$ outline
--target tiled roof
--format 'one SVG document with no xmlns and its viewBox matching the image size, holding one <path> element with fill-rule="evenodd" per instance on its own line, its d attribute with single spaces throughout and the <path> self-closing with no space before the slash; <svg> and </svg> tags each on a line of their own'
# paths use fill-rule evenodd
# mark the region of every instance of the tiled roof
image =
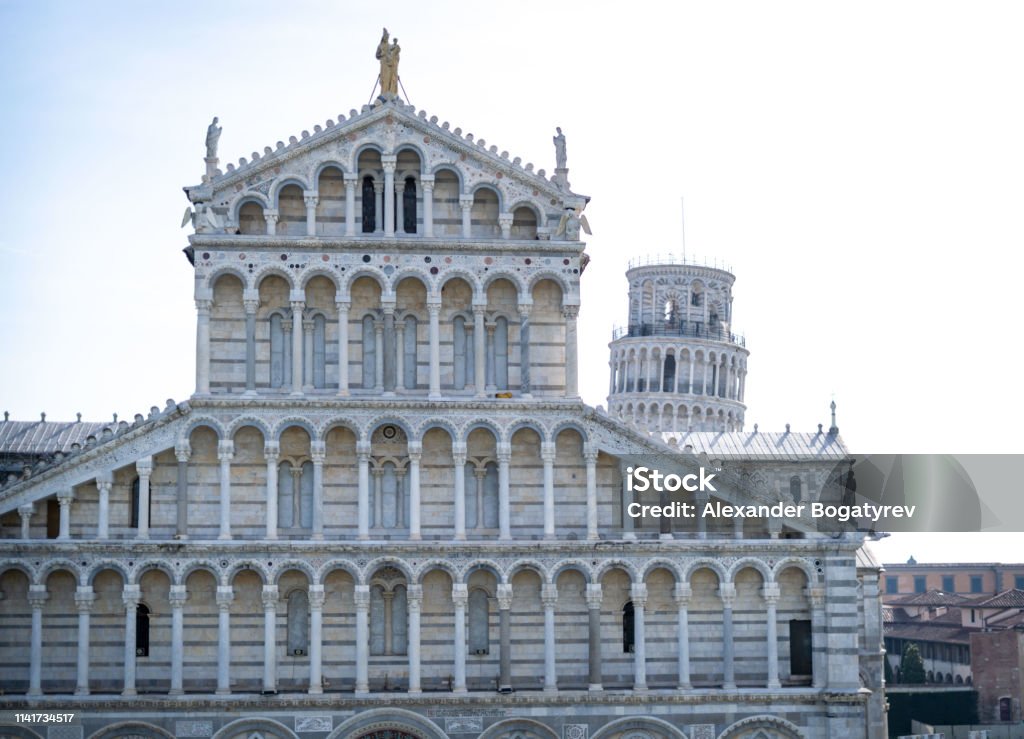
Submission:
<svg viewBox="0 0 1024 739">
<path fill-rule="evenodd" d="M 2 421 L 0 425 L 0 454 L 41 455 L 52 454 L 58 451 L 69 452 L 73 443 L 83 444 L 90 435 L 97 436 L 110 424 L 81 422 L 56 422 L 38 421 L 34 422 L 14 421 Z"/>
<path fill-rule="evenodd" d="M 967 629 L 957 624 L 928 622 L 912 622 L 910 623 L 885 623 L 884 634 L 888 637 L 926 641 L 965 644 L 969 644 L 971 633 L 981 629 Z"/>
<path fill-rule="evenodd" d="M 682 450 L 689 445 L 696 454 L 704 453 L 713 458 L 781 460 L 804 461 L 811 459 L 828 459 L 841 460 L 849 456 L 840 436 L 820 431 L 816 433 L 744 431 L 740 432 L 666 432 L 661 435 L 665 442 Z"/>
<path fill-rule="evenodd" d="M 933 606 L 958 606 L 969 603 L 971 599 L 967 597 L 951 593 L 936 590 L 932 590 L 927 592 L 887 598 L 887 602 L 894 605 Z"/>
<path fill-rule="evenodd" d="M 978 608 L 1024 608 L 1024 591 L 1017 589 L 1010 589 L 991 597 L 981 599 L 973 601 L 971 605 Z"/>
</svg>

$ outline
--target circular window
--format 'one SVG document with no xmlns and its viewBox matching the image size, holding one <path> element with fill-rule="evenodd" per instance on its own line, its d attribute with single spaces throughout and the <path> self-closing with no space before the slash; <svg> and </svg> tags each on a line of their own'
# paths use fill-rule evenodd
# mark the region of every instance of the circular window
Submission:
<svg viewBox="0 0 1024 739">
<path fill-rule="evenodd" d="M 397 428 L 391 425 L 383 427 L 382 434 L 386 439 L 392 439 L 396 437 L 397 433 Z"/>
</svg>

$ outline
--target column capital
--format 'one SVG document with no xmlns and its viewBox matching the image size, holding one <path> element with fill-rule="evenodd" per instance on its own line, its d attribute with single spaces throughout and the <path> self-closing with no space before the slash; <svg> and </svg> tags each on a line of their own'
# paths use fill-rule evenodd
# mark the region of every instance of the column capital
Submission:
<svg viewBox="0 0 1024 739">
<path fill-rule="evenodd" d="M 562 315 L 567 320 L 575 321 L 578 317 L 580 306 L 578 305 L 562 305 Z"/>
<path fill-rule="evenodd" d="M 542 442 L 541 444 L 540 455 L 543 462 L 554 462 L 556 454 L 556 444 L 553 442 Z"/>
<path fill-rule="evenodd" d="M 244 309 L 247 316 L 255 315 L 258 309 L 260 304 L 258 299 L 244 299 L 243 302 Z"/>
<path fill-rule="evenodd" d="M 733 606 L 736 598 L 736 589 L 734 583 L 721 583 L 718 592 L 719 596 L 723 603 L 723 607 L 730 608 Z"/>
<path fill-rule="evenodd" d="M 373 183 L 373 187 L 375 194 L 381 194 L 383 191 L 384 183 L 380 181 L 374 180 Z"/>
<path fill-rule="evenodd" d="M 76 588 L 75 597 L 76 608 L 80 612 L 90 612 L 97 596 L 90 586 L 80 587 Z"/>
<path fill-rule="evenodd" d="M 465 464 L 468 451 L 468 446 L 466 442 L 454 442 L 452 445 L 452 453 L 454 458 L 456 458 L 456 463 Z M 461 463 L 457 460 L 461 458 Z"/>
<path fill-rule="evenodd" d="M 645 607 L 648 599 L 648 590 L 646 584 L 640 583 L 636 583 L 631 586 L 630 593 L 631 601 L 633 602 L 634 606 Z"/>
<path fill-rule="evenodd" d="M 521 302 L 517 307 L 518 313 L 521 320 L 528 320 L 530 316 L 532 309 L 532 302 Z"/>
<path fill-rule="evenodd" d="M 111 470 L 105 470 L 97 473 L 95 480 L 97 485 L 104 484 L 113 484 L 113 474 Z"/>
<path fill-rule="evenodd" d="M 211 311 L 213 301 L 209 298 L 197 298 L 195 301 L 197 311 L 201 314 L 209 315 L 210 309 Z"/>
<path fill-rule="evenodd" d="M 233 601 L 234 597 L 232 586 L 228 585 L 229 586 L 218 586 L 216 590 L 216 603 L 220 611 L 228 611 Z"/>
<path fill-rule="evenodd" d="M 172 609 L 180 609 L 184 607 L 187 601 L 188 595 L 187 590 L 185 585 L 171 585 L 169 593 L 169 603 Z"/>
<path fill-rule="evenodd" d="M 122 595 L 122 600 L 126 609 L 135 609 L 139 604 L 141 600 L 141 588 L 137 585 L 126 585 L 123 590 Z"/>
<path fill-rule="evenodd" d="M 310 452 L 312 460 L 315 464 L 321 464 L 325 461 L 326 455 L 326 443 L 323 441 L 313 441 L 310 446 L 311 451 Z"/>
<path fill-rule="evenodd" d="M 23 518 L 29 518 L 33 515 L 34 511 L 34 503 L 28 503 L 22 505 L 18 507 L 18 511 L 19 515 Z"/>
<path fill-rule="evenodd" d="M 270 442 L 266 442 L 264 448 L 264 455 L 267 462 L 276 462 L 280 453 L 280 446 L 279 442 L 274 441 Z"/>
<path fill-rule="evenodd" d="M 356 446 L 356 451 L 360 461 L 368 461 L 371 453 L 371 443 L 368 441 L 357 441 Z"/>
<path fill-rule="evenodd" d="M 348 312 L 351 308 L 351 301 L 336 301 L 335 304 L 336 310 Z"/>
<path fill-rule="evenodd" d="M 541 599 L 542 603 L 545 608 L 554 608 L 557 602 L 558 594 L 557 585 L 549 583 L 543 583 L 541 590 Z"/>
<path fill-rule="evenodd" d="M 478 304 L 474 303 L 472 306 L 472 310 L 474 317 L 479 316 L 486 316 L 486 304 Z"/>
<path fill-rule="evenodd" d="M 441 302 L 427 302 L 428 315 L 432 318 L 439 316 L 441 308 Z"/>
<path fill-rule="evenodd" d="M 277 608 L 278 598 L 278 589 L 276 585 L 264 585 L 261 594 L 261 599 L 265 610 L 274 610 Z"/>
<path fill-rule="evenodd" d="M 513 589 L 512 584 L 498 584 L 496 593 L 499 610 L 508 610 L 511 608 L 513 596 Z"/>
<path fill-rule="evenodd" d="M 360 180 L 358 173 L 343 173 L 343 178 L 346 186 L 352 185 L 353 186 L 359 182 Z"/>
<path fill-rule="evenodd" d="M 512 450 L 511 443 L 507 442 L 500 442 L 496 444 L 496 455 L 499 462 L 508 463 L 511 459 Z"/>
<path fill-rule="evenodd" d="M 589 610 L 596 610 L 601 608 L 603 601 L 603 591 L 601 583 L 588 583 L 586 587 L 585 598 Z"/>
<path fill-rule="evenodd" d="M 423 585 L 407 585 L 407 609 L 411 612 L 418 612 L 422 609 L 423 589 Z"/>
<path fill-rule="evenodd" d="M 781 593 L 779 583 L 764 583 L 762 590 L 762 596 L 768 605 L 774 605 L 779 601 Z"/>
<path fill-rule="evenodd" d="M 825 588 L 821 586 L 810 586 L 805 589 L 805 593 L 811 603 L 812 608 L 816 609 L 820 609 L 824 607 L 825 595 Z"/>
<path fill-rule="evenodd" d="M 154 464 L 152 456 L 147 456 L 136 460 L 135 464 L 136 472 L 141 476 L 150 476 L 152 473 Z"/>
<path fill-rule="evenodd" d="M 468 601 L 468 586 L 464 583 L 457 583 L 453 585 L 452 592 L 452 598 L 455 606 L 465 608 Z"/>
<path fill-rule="evenodd" d="M 189 462 L 191 454 L 191 449 L 189 441 L 185 440 L 184 441 L 180 441 L 175 444 L 175 455 L 178 462 Z M 99 478 L 97 478 L 97 484 L 99 484 Z"/>
<path fill-rule="evenodd" d="M 461 208 L 465 210 L 471 208 L 473 204 L 474 200 L 473 195 L 469 195 L 461 194 L 459 197 L 459 203 Z"/>
<path fill-rule="evenodd" d="M 33 609 L 42 609 L 48 597 L 48 593 L 45 585 L 30 585 L 27 597 L 30 604 Z"/>
<path fill-rule="evenodd" d="M 354 601 L 357 608 L 365 610 L 369 608 L 370 598 L 370 587 L 367 585 L 356 585 L 354 589 Z"/>
<path fill-rule="evenodd" d="M 407 444 L 407 450 L 410 457 L 414 455 L 418 458 L 422 454 L 423 450 L 423 446 L 422 442 L 414 441 L 409 441 Z"/>
<path fill-rule="evenodd" d="M 322 585 L 309 585 L 308 596 L 310 609 L 321 610 L 324 605 L 326 596 L 325 591 L 325 587 Z"/>
<path fill-rule="evenodd" d="M 428 175 L 421 175 L 419 179 L 421 186 L 425 189 L 429 188 L 433 189 L 435 182 L 435 175 L 430 174 Z"/>
<path fill-rule="evenodd" d="M 319 199 L 315 193 L 311 195 L 309 194 L 304 195 L 304 203 L 308 209 L 310 207 L 315 207 L 318 205 Z"/>
<path fill-rule="evenodd" d="M 232 440 L 222 440 L 218 442 L 218 458 L 220 462 L 231 461 L 234 451 L 234 445 Z"/>
<path fill-rule="evenodd" d="M 397 154 L 384 154 L 381 156 L 382 168 L 386 171 L 388 171 L 388 165 L 391 165 L 391 171 L 393 172 L 397 163 Z"/>
<path fill-rule="evenodd" d="M 73 489 L 60 490 L 56 495 L 58 501 L 61 506 L 68 506 L 75 500 L 75 494 Z"/>
<path fill-rule="evenodd" d="M 681 583 L 676 585 L 673 593 L 673 597 L 678 608 L 687 606 L 692 595 L 692 589 L 690 585 L 686 583 Z"/>
</svg>

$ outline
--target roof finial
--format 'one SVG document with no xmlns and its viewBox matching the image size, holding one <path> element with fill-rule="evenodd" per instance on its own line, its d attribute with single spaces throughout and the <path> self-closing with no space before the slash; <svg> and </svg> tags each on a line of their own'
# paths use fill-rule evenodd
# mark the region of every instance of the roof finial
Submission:
<svg viewBox="0 0 1024 739">
<path fill-rule="evenodd" d="M 830 404 L 831 412 L 831 425 L 829 431 L 829 435 L 837 435 L 839 430 L 836 422 L 836 404 L 834 398 Z"/>
<path fill-rule="evenodd" d="M 117 413 L 113 413 L 113 423 L 115 423 L 116 424 L 118 419 L 118 415 Z"/>
<path fill-rule="evenodd" d="M 46 414 L 45 412 L 41 412 L 40 417 L 41 415 L 41 422 L 45 422 L 46 420 Z"/>
<path fill-rule="evenodd" d="M 77 423 L 79 423 L 81 422 L 82 414 L 83 413 L 79 412 L 77 414 L 76 412 Z"/>
<path fill-rule="evenodd" d="M 4 411 L 4 420 L 6 423 L 9 419 L 9 413 L 8 411 Z"/>
</svg>

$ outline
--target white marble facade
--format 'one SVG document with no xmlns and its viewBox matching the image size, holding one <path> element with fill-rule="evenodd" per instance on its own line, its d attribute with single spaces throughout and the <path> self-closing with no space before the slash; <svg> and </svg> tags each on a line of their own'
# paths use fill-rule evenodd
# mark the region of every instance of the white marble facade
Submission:
<svg viewBox="0 0 1024 739">
<path fill-rule="evenodd" d="M 320 125 L 222 172 L 211 156 L 201 184 L 187 188 L 196 232 L 189 240 L 197 310 L 196 393 L 60 449 L 0 486 L 0 709 L 78 710 L 74 736 L 356 737 L 373 736 L 600 739 L 884 736 L 878 573 L 857 536 L 820 539 L 755 519 L 723 527 L 636 524 L 627 514 L 621 459 L 632 454 L 671 454 L 692 441 L 667 443 L 636 416 L 637 377 L 646 372 L 676 404 L 662 431 L 741 431 L 747 350 L 730 332 L 732 274 L 694 271 L 705 298 L 674 292 L 643 302 L 644 281 L 631 291 L 631 324 L 643 325 L 644 305 L 660 320 L 699 317 L 705 335 L 669 338 L 640 331 L 613 344 L 610 408 L 628 424 L 583 404 L 578 397 L 577 327 L 584 245 L 561 220 L 590 199 L 569 191 L 565 171 L 552 177 L 393 98 Z M 798 453 L 779 460 L 772 474 L 813 497 L 821 478 Z M 846 454 L 836 433 L 816 437 L 837 460 Z M 679 406 L 700 407 L 701 425 L 680 425 Z M 0 727 L 0 736 L 38 736 L 25 728 Z M 740 485 L 727 477 L 722 498 L 736 499 Z M 667 351 L 677 369 L 665 385 Z"/>
</svg>

